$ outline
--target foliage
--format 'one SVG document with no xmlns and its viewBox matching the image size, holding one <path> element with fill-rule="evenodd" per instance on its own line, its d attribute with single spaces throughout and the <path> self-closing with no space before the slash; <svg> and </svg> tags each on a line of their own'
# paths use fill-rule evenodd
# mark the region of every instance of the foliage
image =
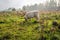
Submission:
<svg viewBox="0 0 60 40">
<path fill-rule="evenodd" d="M 59 30 L 60 26 L 60 23 L 59 25 L 60 21 L 60 15 L 57 11 L 58 14 L 54 14 L 53 12 L 48 14 L 41 14 L 40 19 L 40 23 L 35 22 L 36 20 L 34 18 L 30 19 L 26 22 L 23 16 L 22 18 L 19 14 L 19 17 L 18 14 L 13 13 L 15 12 L 8 12 L 4 14 L 0 14 L 0 40 L 60 40 L 60 28 Z M 56 22 L 59 24 L 57 25 L 53 24 L 55 21 L 56 19 Z M 46 16 L 46 17 L 45 18 L 45 16 Z"/>
</svg>

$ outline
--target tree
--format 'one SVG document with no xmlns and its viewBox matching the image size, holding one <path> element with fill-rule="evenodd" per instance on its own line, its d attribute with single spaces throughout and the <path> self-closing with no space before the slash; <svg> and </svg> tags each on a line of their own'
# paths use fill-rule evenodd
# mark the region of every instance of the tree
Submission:
<svg viewBox="0 0 60 40">
<path fill-rule="evenodd" d="M 12 8 L 12 11 L 16 11 L 16 9 L 14 8 Z"/>
<path fill-rule="evenodd" d="M 8 8 L 8 11 L 16 11 L 16 9 L 14 8 Z"/>
<path fill-rule="evenodd" d="M 24 12 L 26 10 L 26 6 L 23 6 L 22 10 L 23 8 Z"/>
</svg>

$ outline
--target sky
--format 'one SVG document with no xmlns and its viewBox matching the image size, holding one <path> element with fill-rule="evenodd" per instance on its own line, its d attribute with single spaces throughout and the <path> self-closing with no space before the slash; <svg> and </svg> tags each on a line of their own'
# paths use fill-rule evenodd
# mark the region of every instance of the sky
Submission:
<svg viewBox="0 0 60 40">
<path fill-rule="evenodd" d="M 2 10 L 10 8 L 21 8 L 25 5 L 32 5 L 36 3 L 39 4 L 39 3 L 43 3 L 47 0 L 0 0 L 0 10 Z"/>
</svg>

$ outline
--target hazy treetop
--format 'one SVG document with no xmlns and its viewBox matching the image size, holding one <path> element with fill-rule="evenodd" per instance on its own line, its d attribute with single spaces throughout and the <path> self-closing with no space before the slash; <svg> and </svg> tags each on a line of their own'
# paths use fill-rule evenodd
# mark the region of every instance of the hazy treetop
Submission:
<svg viewBox="0 0 60 40">
<path fill-rule="evenodd" d="M 0 10 L 11 8 L 21 8 L 25 5 L 34 5 L 35 3 L 39 4 L 40 3 L 45 3 L 46 1 L 50 1 L 48 0 L 0 0 Z M 57 1 L 58 0 L 56 0 L 56 1 Z"/>
<path fill-rule="evenodd" d="M 0 0 L 0 10 L 6 9 L 12 7 L 16 8 L 20 8 L 25 5 L 31 5 L 37 3 L 37 4 L 45 2 L 47 0 Z"/>
</svg>

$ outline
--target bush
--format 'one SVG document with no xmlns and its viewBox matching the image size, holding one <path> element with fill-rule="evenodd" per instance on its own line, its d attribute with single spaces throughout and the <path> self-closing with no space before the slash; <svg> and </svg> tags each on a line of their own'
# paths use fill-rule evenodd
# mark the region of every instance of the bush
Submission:
<svg viewBox="0 0 60 40">
<path fill-rule="evenodd" d="M 52 24 L 54 26 L 58 26 L 58 23 L 55 21 L 53 21 Z"/>
<path fill-rule="evenodd" d="M 12 38 L 12 34 L 8 33 L 4 34 L 1 38 L 0 36 L 0 40 L 8 40 Z"/>
<path fill-rule="evenodd" d="M 55 36 L 52 36 L 50 40 L 59 40 L 59 38 Z"/>
</svg>

